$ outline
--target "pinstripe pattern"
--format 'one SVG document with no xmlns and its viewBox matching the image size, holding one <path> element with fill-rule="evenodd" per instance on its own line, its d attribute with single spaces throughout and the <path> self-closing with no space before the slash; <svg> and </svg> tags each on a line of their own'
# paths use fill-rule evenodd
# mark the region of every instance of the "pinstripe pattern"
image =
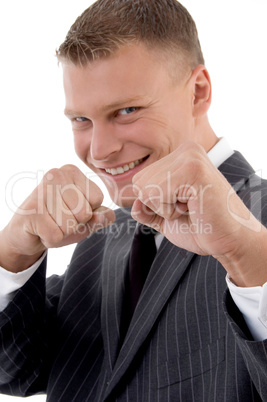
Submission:
<svg viewBox="0 0 267 402">
<path fill-rule="evenodd" d="M 267 342 L 253 342 L 242 317 L 226 290 L 225 271 L 217 261 L 209 256 L 201 257 L 176 247 L 164 239 L 153 263 L 122 346 L 120 338 L 120 323 L 125 289 L 124 282 L 128 258 L 135 226 L 127 210 L 118 210 L 116 225 L 97 233 L 78 245 L 66 273 L 61 277 L 54 276 L 48 279 L 45 290 L 45 263 L 16 295 L 4 312 L 0 313 L 0 391 L 13 395 L 28 395 L 38 392 L 47 392 L 49 402 L 69 401 L 168 402 L 178 401 L 215 402 L 239 402 L 267 400 Z M 220 168 L 243 200 L 259 218 L 266 222 L 267 212 L 266 208 L 267 184 L 255 176 L 251 168 L 239 153 L 235 153 Z"/>
</svg>

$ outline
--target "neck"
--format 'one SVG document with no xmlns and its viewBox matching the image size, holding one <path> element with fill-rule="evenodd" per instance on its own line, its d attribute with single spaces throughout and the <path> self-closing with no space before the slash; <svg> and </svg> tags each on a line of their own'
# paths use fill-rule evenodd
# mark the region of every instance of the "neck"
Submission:
<svg viewBox="0 0 267 402">
<path fill-rule="evenodd" d="M 206 152 L 209 152 L 216 144 L 219 140 L 209 123 L 207 116 L 204 118 L 200 120 L 202 121 L 196 121 L 196 127 L 195 125 L 197 142 L 201 145 L 202 145 Z"/>
</svg>

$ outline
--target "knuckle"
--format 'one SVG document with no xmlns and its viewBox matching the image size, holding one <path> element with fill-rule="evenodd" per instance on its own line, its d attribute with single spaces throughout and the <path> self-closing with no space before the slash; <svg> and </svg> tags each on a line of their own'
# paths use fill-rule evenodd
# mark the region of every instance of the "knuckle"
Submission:
<svg viewBox="0 0 267 402">
<path fill-rule="evenodd" d="M 55 168 L 51 169 L 44 175 L 44 179 L 47 184 L 52 183 L 50 184 L 57 183 L 62 183 L 60 184 L 68 183 L 70 182 L 70 178 L 72 178 L 76 177 L 80 174 L 82 174 L 78 168 L 74 165 L 68 164 L 59 168 Z"/>
<path fill-rule="evenodd" d="M 46 182 L 50 182 L 52 183 L 53 181 L 57 181 L 57 180 L 61 175 L 60 170 L 58 168 L 54 168 L 52 169 L 51 169 L 47 172 L 45 173 L 44 177 L 44 181 Z"/>
<path fill-rule="evenodd" d="M 64 165 L 59 169 L 63 172 L 71 175 L 75 175 L 81 173 L 81 172 L 75 165 L 71 164 L 66 164 Z"/>
</svg>

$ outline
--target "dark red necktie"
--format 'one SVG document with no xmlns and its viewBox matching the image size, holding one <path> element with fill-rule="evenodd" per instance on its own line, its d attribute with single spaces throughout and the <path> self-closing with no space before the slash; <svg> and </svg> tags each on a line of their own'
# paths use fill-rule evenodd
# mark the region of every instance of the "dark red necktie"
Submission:
<svg viewBox="0 0 267 402">
<path fill-rule="evenodd" d="M 148 274 L 150 268 L 156 254 L 155 235 L 157 232 L 153 229 L 144 225 L 139 224 L 136 229 L 130 253 L 129 262 L 129 286 L 130 308 L 130 314 L 132 315 L 134 311 L 141 293 Z"/>
<path fill-rule="evenodd" d="M 134 236 L 130 252 L 127 277 L 126 280 L 126 288 L 123 306 L 121 324 L 121 343 L 122 343 L 128 329 L 131 319 L 140 296 L 150 268 L 157 251 L 155 243 L 155 235 L 157 232 L 153 229 L 141 224 L 138 224 Z"/>
</svg>

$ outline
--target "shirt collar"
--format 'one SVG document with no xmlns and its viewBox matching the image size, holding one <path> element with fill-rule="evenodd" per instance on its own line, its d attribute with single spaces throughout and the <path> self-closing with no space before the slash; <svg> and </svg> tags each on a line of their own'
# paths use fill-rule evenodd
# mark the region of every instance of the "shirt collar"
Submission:
<svg viewBox="0 0 267 402">
<path fill-rule="evenodd" d="M 231 156 L 234 152 L 227 141 L 223 136 L 216 144 L 207 154 L 212 163 L 218 168 L 223 162 Z"/>
</svg>

